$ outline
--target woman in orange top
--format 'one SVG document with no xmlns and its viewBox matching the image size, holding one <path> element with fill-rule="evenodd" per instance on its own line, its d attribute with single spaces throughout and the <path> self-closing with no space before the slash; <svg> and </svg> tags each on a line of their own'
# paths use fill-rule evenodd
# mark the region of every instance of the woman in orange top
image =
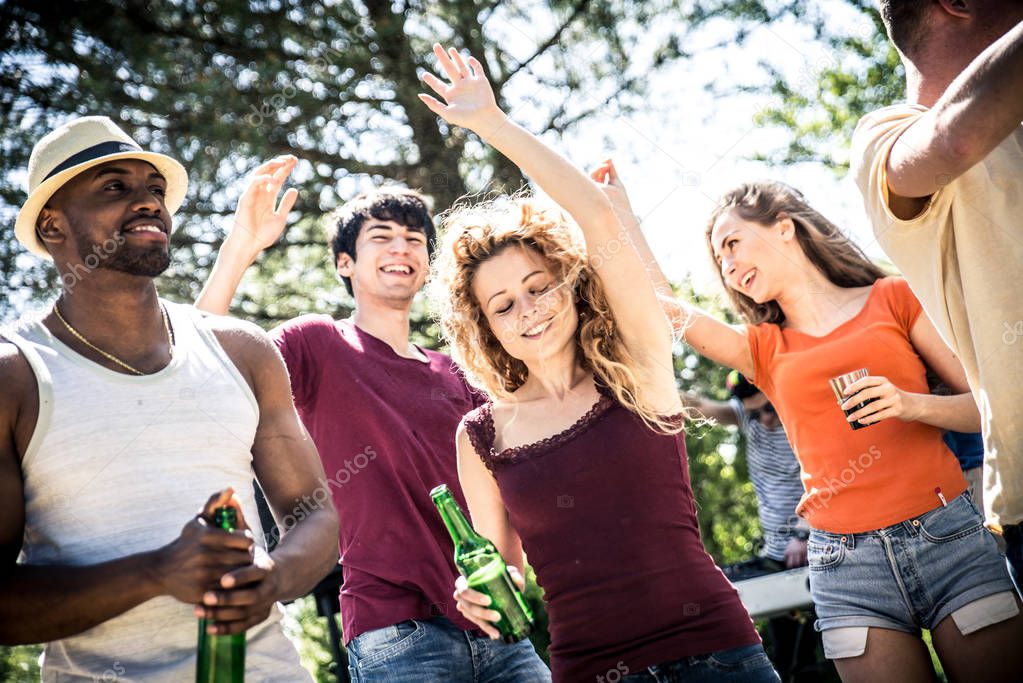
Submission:
<svg viewBox="0 0 1023 683">
<path fill-rule="evenodd" d="M 799 192 L 778 182 L 745 184 L 726 194 L 708 222 L 707 243 L 729 297 L 748 324 L 733 327 L 683 303 L 675 309 L 675 326 L 698 352 L 751 378 L 776 406 L 801 465 L 805 494 L 797 511 L 814 527 L 808 545 L 811 587 L 826 648 L 845 681 L 931 681 L 935 675 L 919 629 L 928 628 L 949 680 L 1018 681 L 1022 667 L 1023 618 L 1003 560 L 969 497 L 957 461 L 941 440 L 942 430 L 978 431 L 980 417 L 960 364 L 941 339 L 903 278 L 887 277 L 836 226 L 810 207 Z M 623 188 L 609 161 L 594 176 L 605 182 L 636 247 L 665 292 L 667 284 L 637 226 Z M 829 386 L 829 379 L 865 367 L 869 375 L 848 387 L 843 410 L 871 401 L 846 417 Z M 929 395 L 924 365 L 930 366 L 958 395 Z M 851 429 L 854 419 L 866 428 Z"/>
</svg>

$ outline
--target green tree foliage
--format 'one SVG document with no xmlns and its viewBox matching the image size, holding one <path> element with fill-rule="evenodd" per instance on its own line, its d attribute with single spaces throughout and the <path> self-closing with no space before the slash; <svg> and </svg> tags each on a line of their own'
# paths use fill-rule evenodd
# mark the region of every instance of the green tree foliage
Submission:
<svg viewBox="0 0 1023 683">
<path fill-rule="evenodd" d="M 877 0 L 812 0 L 807 2 L 760 0 L 708 0 L 696 3 L 687 17 L 692 28 L 718 21 L 728 21 L 738 44 L 743 45 L 749 36 L 759 27 L 790 21 L 809 27 L 814 39 L 812 46 L 788 46 L 803 50 L 802 66 L 795 75 L 785 73 L 766 55 L 760 62 L 763 73 L 745 83 L 730 84 L 728 89 L 713 85 L 714 91 L 724 96 L 738 91 L 770 95 L 769 104 L 755 113 L 754 122 L 763 126 L 775 126 L 783 131 L 786 144 L 779 149 L 765 150 L 757 155 L 758 159 L 777 164 L 819 162 L 842 174 L 849 166 L 848 150 L 854 128 L 861 117 L 875 109 L 904 100 L 904 71 L 896 51 L 888 39 L 877 8 Z"/>
<path fill-rule="evenodd" d="M 519 188 L 523 178 L 515 167 L 462 130 L 450 131 L 416 99 L 421 71 L 432 66 L 431 45 L 435 40 L 467 49 L 482 60 L 502 105 L 510 105 L 536 132 L 563 132 L 581 123 L 597 110 L 627 112 L 641 104 L 647 78 L 682 55 L 677 34 L 668 30 L 658 42 L 637 47 L 647 23 L 678 5 L 678 0 L 624 3 L 607 0 L 341 0 L 317 2 L 306 0 L 78 0 L 56 3 L 10 0 L 0 4 L 0 123 L 5 131 L 0 162 L 0 319 L 14 317 L 12 296 L 38 292 L 53 284 L 54 271 L 34 258 L 21 258 L 12 234 L 13 217 L 24 198 L 24 170 L 33 143 L 55 125 L 73 115 L 105 114 L 120 122 L 142 145 L 177 157 L 190 169 L 191 190 L 172 242 L 176 264 L 161 282 L 161 290 L 178 299 L 193 300 L 210 266 L 222 234 L 222 218 L 233 210 L 238 180 L 261 160 L 287 152 L 307 160 L 293 177 L 303 191 L 296 209 L 302 216 L 320 216 L 367 183 L 387 179 L 423 189 L 442 211 L 468 190 Z M 312 220 L 306 228 L 293 231 L 275 248 L 303 266 L 311 259 L 292 256 L 292 249 L 320 243 L 321 232 Z M 273 296 L 249 303 L 257 308 L 300 292 L 280 282 L 268 287 Z"/>
<path fill-rule="evenodd" d="M 306 596 L 287 606 L 286 611 L 287 616 L 283 623 L 285 632 L 297 646 L 302 665 L 312 673 L 317 683 L 335 683 L 337 679 L 332 672 L 332 657 L 326 620 L 318 615 L 315 602 L 312 597 Z M 330 618 L 338 619 L 336 614 Z"/>
<path fill-rule="evenodd" d="M 37 683 L 40 679 L 40 669 L 38 662 L 41 651 L 41 646 L 19 646 L 10 648 L 0 647 L 0 681 L 7 683 Z"/>
</svg>

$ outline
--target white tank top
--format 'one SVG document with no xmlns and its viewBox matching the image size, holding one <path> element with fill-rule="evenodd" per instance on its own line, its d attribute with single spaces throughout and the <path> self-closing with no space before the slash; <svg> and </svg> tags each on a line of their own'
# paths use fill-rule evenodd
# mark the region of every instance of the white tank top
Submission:
<svg viewBox="0 0 1023 683">
<path fill-rule="evenodd" d="M 229 485 L 234 488 L 259 547 L 264 539 L 254 498 L 251 448 L 259 417 L 257 400 L 213 334 L 199 323 L 200 313 L 192 307 L 164 301 L 175 335 L 174 357 L 168 366 L 154 374 L 141 376 L 119 374 L 86 359 L 55 338 L 40 322 L 23 323 L 4 336 L 18 346 L 38 380 L 40 410 L 37 424 L 22 462 L 25 502 L 25 529 L 21 563 L 44 565 L 90 565 L 162 547 L 178 537 L 184 525 L 195 516 L 210 495 Z M 194 680 L 198 629 L 192 606 L 162 595 L 82 633 L 45 645 L 42 681 L 108 680 L 179 683 Z M 312 679 L 300 665 L 296 649 L 282 632 L 280 606 L 275 606 L 270 618 L 247 632 L 246 681 L 308 681 Z"/>
</svg>

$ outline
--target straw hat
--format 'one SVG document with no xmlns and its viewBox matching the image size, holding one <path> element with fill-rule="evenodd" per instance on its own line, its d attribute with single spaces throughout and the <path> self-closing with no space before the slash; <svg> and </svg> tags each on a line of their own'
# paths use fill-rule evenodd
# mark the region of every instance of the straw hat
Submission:
<svg viewBox="0 0 1023 683">
<path fill-rule="evenodd" d="M 179 162 L 166 155 L 145 151 L 109 118 L 100 116 L 89 116 L 75 119 L 61 126 L 40 139 L 34 147 L 28 165 L 28 198 L 18 213 L 15 229 L 17 240 L 32 253 L 47 259 L 52 258 L 36 233 L 36 222 L 39 213 L 53 194 L 70 179 L 91 167 L 118 159 L 138 159 L 152 164 L 167 180 L 165 204 L 171 215 L 182 205 L 187 187 L 187 172 Z"/>
</svg>

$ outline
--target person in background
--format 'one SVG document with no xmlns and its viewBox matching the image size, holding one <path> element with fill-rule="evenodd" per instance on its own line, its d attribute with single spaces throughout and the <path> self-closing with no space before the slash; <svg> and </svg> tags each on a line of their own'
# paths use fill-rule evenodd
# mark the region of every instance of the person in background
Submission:
<svg viewBox="0 0 1023 683">
<path fill-rule="evenodd" d="M 983 501 L 982 470 L 984 451 L 984 446 L 981 432 L 966 432 L 946 431 L 943 436 L 945 443 L 957 458 L 968 484 L 968 490 L 976 506 L 982 511 L 984 505 Z"/>
<path fill-rule="evenodd" d="M 982 512 L 984 511 L 982 476 L 984 453 L 984 447 L 982 434 L 978 432 L 960 432 L 948 429 L 943 435 L 943 440 L 958 460 L 968 485 L 968 491 L 976 507 Z M 950 395 L 953 391 L 946 385 L 932 372 L 928 370 L 927 381 L 932 394 L 941 395 Z M 1000 546 L 1004 548 L 1003 544 L 1004 540 L 1001 536 L 997 536 Z"/>
<path fill-rule="evenodd" d="M 746 455 L 750 479 L 757 497 L 759 519 L 764 545 L 756 567 L 743 565 L 744 570 L 774 571 L 806 565 L 806 545 L 810 527 L 796 515 L 795 511 L 804 492 L 800 476 L 800 467 L 789 443 L 783 426 L 773 406 L 764 394 L 740 373 L 733 370 L 728 374 L 727 385 L 731 398 L 727 403 L 686 395 L 684 401 L 721 424 L 738 426 L 746 441 Z M 733 580 L 741 580 L 741 576 L 729 576 Z"/>
<path fill-rule="evenodd" d="M 928 628 L 945 671 L 953 677 L 1015 682 L 1023 665 L 1020 651 L 1010 646 L 1023 635 L 1023 617 L 1002 555 L 968 496 L 959 464 L 940 438 L 943 430 L 974 431 L 981 420 L 961 364 L 936 332 L 904 279 L 886 276 L 840 229 L 809 204 L 798 190 L 773 180 L 742 184 L 725 194 L 707 222 L 706 243 L 725 290 L 746 325 L 730 325 L 679 299 L 671 324 L 696 351 L 751 378 L 777 409 L 799 460 L 806 492 L 798 513 L 812 526 L 807 548 L 811 591 L 826 652 L 846 681 L 931 681 L 935 673 L 919 629 Z M 952 396 L 931 396 L 925 376 L 930 367 L 957 393 Z M 829 380 L 860 368 L 868 375 L 848 385 L 838 401 Z M 635 242 L 666 293 L 670 289 L 640 233 Z M 615 207 L 623 222 L 636 221 L 623 190 Z"/>
</svg>

